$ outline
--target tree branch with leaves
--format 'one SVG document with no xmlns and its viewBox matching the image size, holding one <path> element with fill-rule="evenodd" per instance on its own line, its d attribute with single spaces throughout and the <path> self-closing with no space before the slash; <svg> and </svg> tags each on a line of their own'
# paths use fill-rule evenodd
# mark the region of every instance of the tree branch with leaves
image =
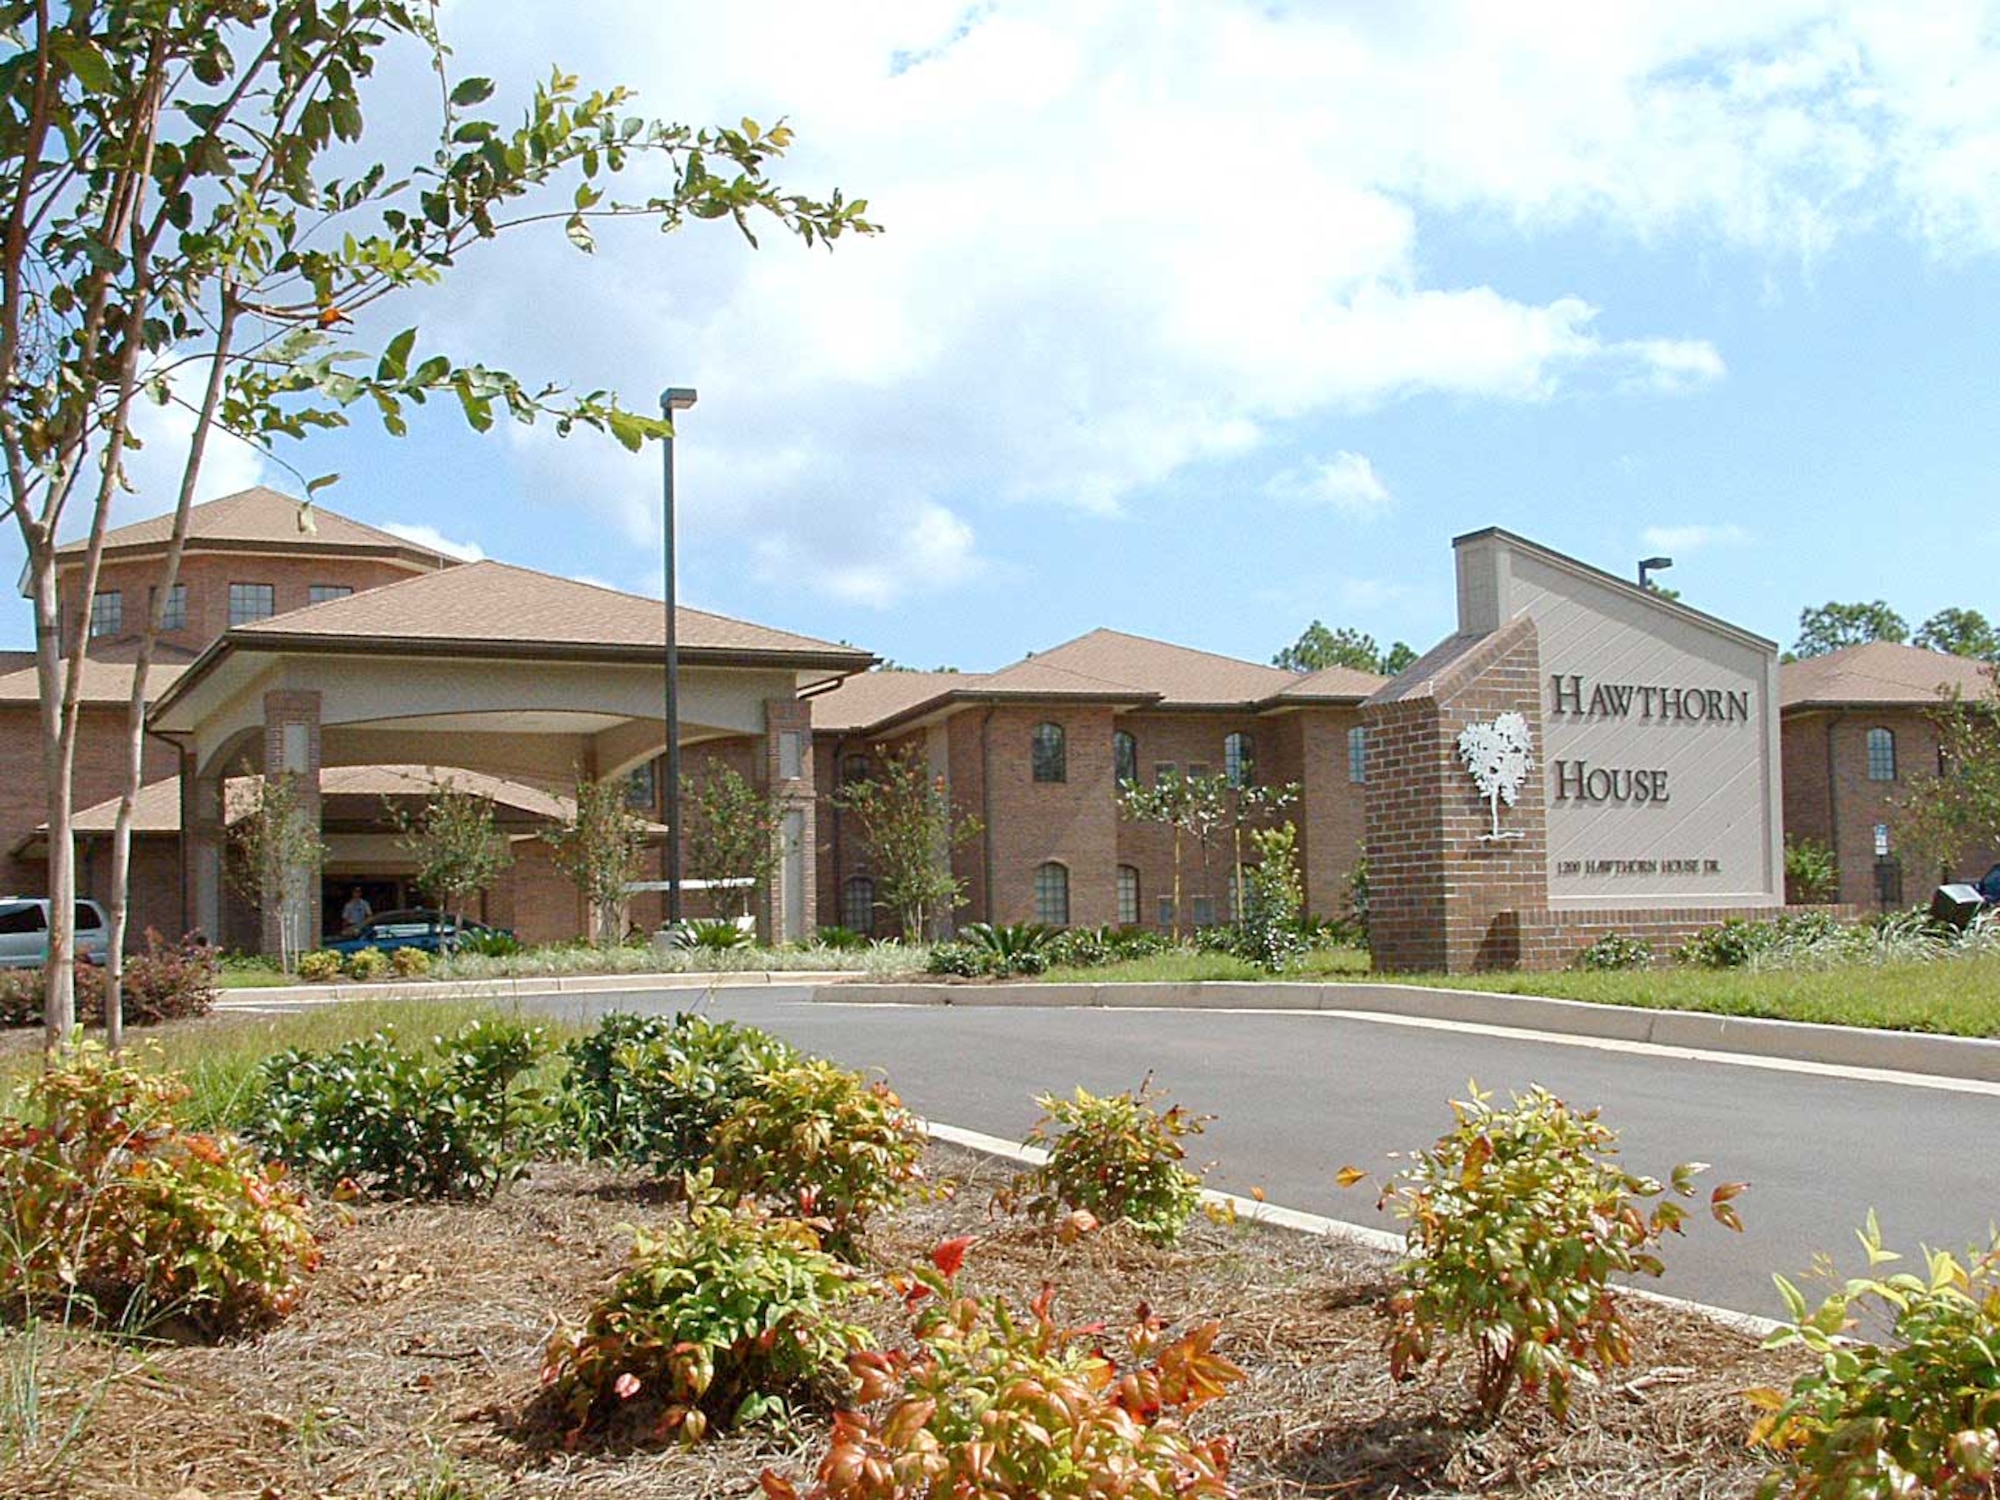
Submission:
<svg viewBox="0 0 2000 1500">
<path fill-rule="evenodd" d="M 52 911 L 45 1017 L 52 1047 L 73 1026 L 73 783 L 84 651 L 64 640 L 65 621 L 87 621 L 140 400 L 178 405 L 194 418 L 167 545 L 136 654 L 125 782 L 114 834 L 111 950 L 121 948 L 150 667 L 209 443 L 217 437 L 259 449 L 346 425 L 357 408 L 401 436 L 415 407 L 446 400 L 479 432 L 506 418 L 602 431 L 632 451 L 671 430 L 661 418 L 627 410 L 612 391 L 572 392 L 419 343 L 418 329 L 390 322 L 393 308 L 462 269 L 473 250 L 514 232 L 553 224 L 586 253 L 601 222 L 636 219 L 673 232 L 692 220 L 731 222 L 753 246 L 759 220 L 813 245 L 874 231 L 863 201 L 785 193 L 766 174 L 793 142 L 786 124 L 695 127 L 632 115 L 630 90 L 589 88 L 557 69 L 536 86 L 512 123 L 491 114 L 492 81 L 456 76 L 431 0 L 109 0 L 0 0 L 0 456 L 6 466 L 3 502 L 27 549 L 26 586 L 35 614 Z M 438 80 L 434 146 L 412 162 L 369 161 L 362 148 L 379 63 L 413 49 Z M 57 599 L 57 543 L 80 525 L 87 536 L 74 583 Z M 642 164 L 666 177 L 664 192 L 614 199 L 607 184 Z M 334 475 L 307 482 L 308 502 Z"/>
</svg>

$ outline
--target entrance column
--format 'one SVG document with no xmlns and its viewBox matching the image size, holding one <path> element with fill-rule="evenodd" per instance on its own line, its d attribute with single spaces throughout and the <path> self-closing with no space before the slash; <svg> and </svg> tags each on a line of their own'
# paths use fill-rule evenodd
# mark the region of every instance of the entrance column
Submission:
<svg viewBox="0 0 2000 1500">
<path fill-rule="evenodd" d="M 805 940 L 812 935 L 815 906 L 815 799 L 810 705 L 795 699 L 772 699 L 765 702 L 766 783 L 776 805 L 779 826 L 777 867 L 758 914 L 760 936 L 770 943 Z"/>
<path fill-rule="evenodd" d="M 181 778 L 182 832 L 185 901 L 182 920 L 185 930 L 201 933 L 216 948 L 228 946 L 223 927 L 223 887 L 225 850 L 224 777 L 218 767 L 205 775 L 198 773 L 193 754 L 183 756 Z"/>
<path fill-rule="evenodd" d="M 265 694 L 264 764 L 267 776 L 290 775 L 300 822 L 318 836 L 322 822 L 320 782 L 320 730 L 321 696 L 318 692 L 280 691 Z M 277 953 L 289 945 L 295 953 L 319 947 L 322 936 L 321 881 L 318 861 L 300 862 L 286 872 L 283 891 L 277 900 L 267 899 L 262 914 L 261 946 L 265 953 Z M 282 940 L 289 933 L 290 945 Z"/>
</svg>

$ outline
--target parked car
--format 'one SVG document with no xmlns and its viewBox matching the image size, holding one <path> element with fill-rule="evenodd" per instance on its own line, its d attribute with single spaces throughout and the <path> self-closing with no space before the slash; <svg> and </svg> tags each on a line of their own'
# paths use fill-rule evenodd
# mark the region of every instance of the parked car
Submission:
<svg viewBox="0 0 2000 1500">
<path fill-rule="evenodd" d="M 1984 902 L 1990 905 L 2000 904 L 2000 864 L 1995 864 L 1976 884 L 1976 888 Z"/>
<path fill-rule="evenodd" d="M 436 909 L 406 909 L 377 914 L 359 929 L 324 943 L 326 949 L 348 955 L 370 947 L 387 952 L 400 948 L 414 948 L 428 953 L 453 952 L 465 943 L 493 936 L 513 937 L 511 930 L 457 918 Z"/>
<path fill-rule="evenodd" d="M 47 898 L 0 897 L 0 968 L 38 968 L 44 966 L 48 950 L 48 916 L 51 903 Z M 95 901 L 83 900 L 75 903 L 74 929 L 75 953 L 81 961 L 102 965 L 108 952 L 107 918 Z"/>
</svg>

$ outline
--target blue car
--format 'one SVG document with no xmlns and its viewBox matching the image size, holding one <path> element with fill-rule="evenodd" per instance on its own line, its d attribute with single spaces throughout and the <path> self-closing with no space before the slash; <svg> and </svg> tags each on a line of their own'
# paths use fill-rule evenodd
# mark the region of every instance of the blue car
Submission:
<svg viewBox="0 0 2000 1500">
<path fill-rule="evenodd" d="M 1984 901 L 1989 905 L 2000 904 L 2000 864 L 1995 864 L 1976 884 L 1976 888 Z"/>
<path fill-rule="evenodd" d="M 432 954 L 455 951 L 465 943 L 494 936 L 512 938 L 512 931 L 458 918 L 436 909 L 407 909 L 378 914 L 353 932 L 325 942 L 324 948 L 347 956 L 369 947 L 387 952 L 400 948 L 414 948 Z"/>
</svg>

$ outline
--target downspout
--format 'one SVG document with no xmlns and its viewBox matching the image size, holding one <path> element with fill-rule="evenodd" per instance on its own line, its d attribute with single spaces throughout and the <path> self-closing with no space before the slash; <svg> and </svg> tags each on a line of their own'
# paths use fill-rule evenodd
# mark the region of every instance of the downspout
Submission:
<svg viewBox="0 0 2000 1500">
<path fill-rule="evenodd" d="M 990 743 L 990 724 L 996 710 L 990 703 L 982 718 L 980 731 L 981 771 L 982 904 L 984 908 L 979 919 L 992 923 L 996 910 L 994 899 L 994 867 Z"/>
<path fill-rule="evenodd" d="M 829 780 L 832 784 L 825 798 L 832 815 L 830 846 L 833 902 L 832 913 L 836 925 L 841 925 L 845 916 L 845 893 L 847 876 L 843 862 L 843 836 L 844 808 L 836 796 L 841 788 L 851 736 L 843 735 L 835 739 Z M 871 909 L 871 927 L 874 923 Z"/>
<path fill-rule="evenodd" d="M 1846 870 L 1841 854 L 1834 736 L 1836 727 L 1847 715 L 1837 710 L 1828 720 L 1826 731 L 1826 762 L 1827 808 L 1829 839 L 1836 862 L 1837 882 L 1835 895 L 1837 901 L 1845 901 Z"/>
</svg>

